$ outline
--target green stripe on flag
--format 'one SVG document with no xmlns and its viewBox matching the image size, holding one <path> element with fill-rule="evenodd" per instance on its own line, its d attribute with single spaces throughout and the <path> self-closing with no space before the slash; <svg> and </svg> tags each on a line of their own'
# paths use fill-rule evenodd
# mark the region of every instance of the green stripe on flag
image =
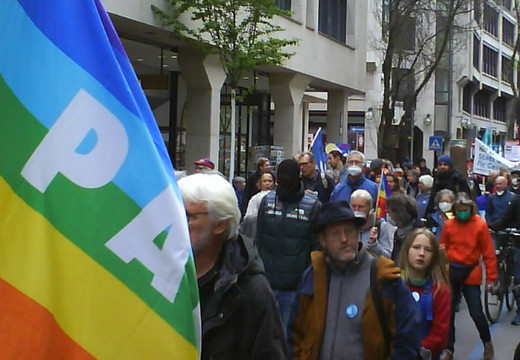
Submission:
<svg viewBox="0 0 520 360">
<path fill-rule="evenodd" d="M 0 117 L 0 157 L 0 174 L 18 195 L 33 208 L 44 216 L 71 241 L 113 274 L 131 289 L 150 307 L 192 344 L 197 345 L 192 311 L 187 313 L 188 308 L 194 309 L 198 303 L 197 284 L 192 257 L 188 259 L 178 293 L 173 304 L 166 299 L 150 285 L 153 274 L 136 260 L 126 264 L 115 254 L 106 247 L 105 243 L 133 219 L 141 209 L 122 191 L 111 183 L 96 189 L 87 189 L 78 187 L 59 173 L 43 195 L 21 176 L 21 171 L 31 155 L 46 134 L 48 130 L 26 110 L 9 88 L 0 74 L 0 102 L 2 109 Z"/>
</svg>

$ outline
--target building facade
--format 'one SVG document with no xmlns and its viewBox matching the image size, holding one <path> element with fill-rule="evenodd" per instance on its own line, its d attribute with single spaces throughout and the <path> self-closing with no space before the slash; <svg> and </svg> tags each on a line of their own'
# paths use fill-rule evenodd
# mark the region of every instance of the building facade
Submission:
<svg viewBox="0 0 520 360">
<path fill-rule="evenodd" d="M 361 0 L 291 0 L 277 1 L 279 6 L 292 11 L 291 17 L 277 17 L 274 21 L 285 29 L 278 37 L 301 39 L 299 44 L 290 50 L 296 54 L 280 67 L 265 67 L 245 76 L 240 84 L 244 91 L 255 84 L 255 91 L 241 98 L 237 106 L 236 149 L 230 149 L 232 135 L 229 131 L 229 91 L 223 69 L 215 55 L 207 54 L 177 39 L 166 29 L 162 28 L 151 10 L 152 4 L 167 11 L 168 7 L 164 0 L 101 0 L 111 16 L 144 89 L 162 132 L 176 168 L 190 171 L 193 161 L 207 156 L 217 164 L 219 170 L 229 176 L 229 152 L 236 151 L 235 175 L 243 175 L 251 168 L 250 147 L 258 145 L 282 145 L 286 158 L 306 149 L 309 129 L 309 103 L 316 101 L 315 92 L 326 93 L 327 114 L 326 123 L 328 141 L 346 142 L 349 95 L 363 95 L 365 88 L 367 3 Z M 270 116 L 273 103 L 274 116 Z"/>
<path fill-rule="evenodd" d="M 430 166 L 434 165 L 436 156 L 448 151 L 452 140 L 465 139 L 468 159 L 472 158 L 472 139 L 481 138 L 487 128 L 491 129 L 495 149 L 501 152 L 506 138 L 507 126 L 506 120 L 511 119 L 514 100 L 512 82 L 518 83 L 518 72 L 514 64 L 513 55 L 518 29 L 513 0 L 468 0 L 455 21 L 458 29 L 450 33 L 446 52 L 430 80 L 417 97 L 411 122 L 404 124 L 399 117 L 403 115 L 402 103 L 396 101 L 395 114 L 395 126 L 407 125 L 407 133 L 401 144 L 401 158 L 414 161 L 424 157 Z M 368 20 L 367 79 L 366 96 L 361 99 L 351 100 L 350 104 L 356 103 L 358 109 L 364 99 L 366 151 L 369 157 L 377 157 L 377 140 L 383 96 L 383 79 L 382 66 L 384 55 L 385 41 L 383 37 L 384 9 L 391 1 L 369 1 Z M 429 20 L 414 19 L 407 26 L 407 33 L 410 37 L 411 49 L 425 45 L 421 40 L 425 33 L 436 34 L 442 26 L 442 15 L 431 16 Z M 438 151 L 430 150 L 430 137 L 442 138 L 444 147 Z M 422 81 L 420 73 L 411 82 L 410 89 L 415 89 Z M 428 2 L 438 8 L 442 1 Z M 435 46 L 439 47 L 440 41 L 435 41 Z M 511 133 L 516 137 L 516 127 Z"/>
</svg>

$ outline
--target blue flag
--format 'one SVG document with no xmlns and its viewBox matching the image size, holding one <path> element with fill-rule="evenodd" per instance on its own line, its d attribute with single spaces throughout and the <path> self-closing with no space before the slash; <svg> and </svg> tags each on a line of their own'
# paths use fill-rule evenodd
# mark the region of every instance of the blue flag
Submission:
<svg viewBox="0 0 520 360">
<path fill-rule="evenodd" d="M 327 156 L 325 152 L 324 153 L 323 135 L 321 127 L 319 127 L 314 137 L 313 141 L 311 145 L 311 150 L 313 154 L 319 171 L 324 175 L 326 171 L 326 164 Z"/>
</svg>

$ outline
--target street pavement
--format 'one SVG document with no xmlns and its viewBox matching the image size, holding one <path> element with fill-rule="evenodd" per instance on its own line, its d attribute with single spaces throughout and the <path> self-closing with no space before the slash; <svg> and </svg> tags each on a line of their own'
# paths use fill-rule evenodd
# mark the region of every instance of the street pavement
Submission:
<svg viewBox="0 0 520 360">
<path fill-rule="evenodd" d="M 455 360 L 482 360 L 483 346 L 478 334 L 476 327 L 470 317 L 467 306 L 464 299 L 462 299 L 460 310 L 456 315 L 456 337 L 454 357 Z M 511 319 L 515 316 L 516 305 L 512 311 L 508 313 L 505 303 L 498 322 L 490 326 L 490 330 L 495 349 L 495 360 L 512 360 L 515 348 L 520 340 L 520 326 L 514 326 L 510 324 Z"/>
</svg>

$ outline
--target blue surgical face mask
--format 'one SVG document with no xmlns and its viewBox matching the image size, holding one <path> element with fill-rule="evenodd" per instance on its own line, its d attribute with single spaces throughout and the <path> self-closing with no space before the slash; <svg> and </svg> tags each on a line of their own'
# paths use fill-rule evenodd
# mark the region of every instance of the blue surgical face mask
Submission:
<svg viewBox="0 0 520 360">
<path fill-rule="evenodd" d="M 461 221 L 467 221 L 470 217 L 470 211 L 468 210 L 466 211 L 457 211 L 455 214 L 457 218 Z"/>
</svg>

